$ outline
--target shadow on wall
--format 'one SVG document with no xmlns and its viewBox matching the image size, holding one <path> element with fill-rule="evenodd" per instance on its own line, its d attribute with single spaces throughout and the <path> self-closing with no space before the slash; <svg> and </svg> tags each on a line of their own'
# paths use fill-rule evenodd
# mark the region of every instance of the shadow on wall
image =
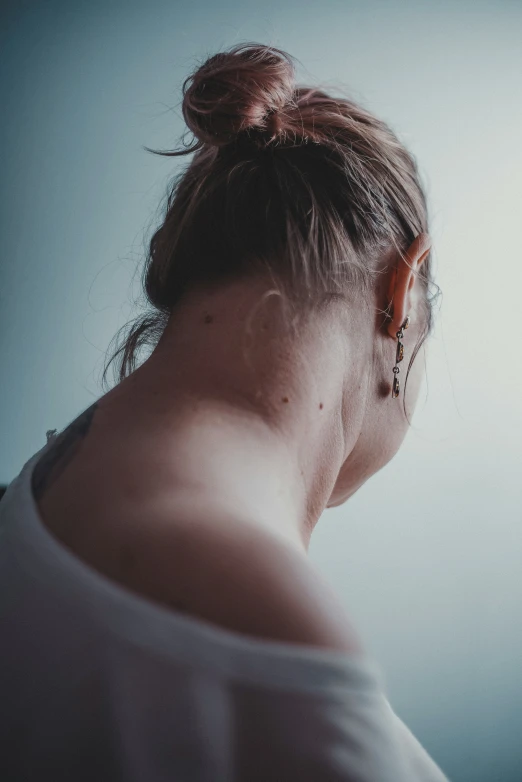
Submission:
<svg viewBox="0 0 522 782">
<path fill-rule="evenodd" d="M 7 486 L 0 486 L 0 502 L 7 489 Z"/>
</svg>

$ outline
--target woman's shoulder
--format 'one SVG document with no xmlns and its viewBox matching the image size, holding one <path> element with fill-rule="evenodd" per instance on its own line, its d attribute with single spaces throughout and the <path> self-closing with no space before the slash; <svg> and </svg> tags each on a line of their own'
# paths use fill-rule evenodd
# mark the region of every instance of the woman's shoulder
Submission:
<svg viewBox="0 0 522 782">
<path fill-rule="evenodd" d="M 188 513 L 184 516 L 173 510 L 171 519 L 165 518 L 135 529 L 127 541 L 127 556 L 122 575 L 129 585 L 147 592 L 149 596 L 174 608 L 226 629 L 262 639 L 301 644 L 354 653 L 362 651 L 359 639 L 340 600 L 327 581 L 303 552 L 287 541 L 246 521 L 236 519 L 214 508 L 205 513 Z"/>
<path fill-rule="evenodd" d="M 38 504 L 42 521 L 61 543 L 102 574 L 133 592 L 192 617 L 202 619 L 224 629 L 261 639 L 314 646 L 352 653 L 361 651 L 359 640 L 339 599 L 329 584 L 304 553 L 285 539 L 213 506 L 206 511 L 199 501 L 197 511 L 140 503 L 119 508 L 113 501 L 103 512 L 95 503 L 87 507 L 88 486 L 84 482 L 81 488 L 56 486 L 56 491 L 41 499 Z"/>
<path fill-rule="evenodd" d="M 179 611 L 230 630 L 262 639 L 301 644 L 349 652 L 361 652 L 360 642 L 340 599 L 300 546 L 276 533 L 220 507 L 213 496 L 208 498 L 184 496 L 183 500 L 159 501 L 155 491 L 129 490 L 129 470 L 125 471 L 125 482 L 114 475 L 114 467 L 107 468 L 109 476 L 100 483 L 100 461 L 75 452 L 73 459 L 68 459 L 67 469 L 48 485 L 43 493 L 36 492 L 36 499 L 43 522 L 62 543 L 100 572 L 134 592 Z"/>
</svg>

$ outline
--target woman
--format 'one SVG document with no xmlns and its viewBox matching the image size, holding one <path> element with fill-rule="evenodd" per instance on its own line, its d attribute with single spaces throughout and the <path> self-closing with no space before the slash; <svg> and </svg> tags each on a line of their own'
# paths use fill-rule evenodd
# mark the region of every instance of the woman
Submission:
<svg viewBox="0 0 522 782">
<path fill-rule="evenodd" d="M 153 311 L 135 323 L 113 357 L 120 357 L 120 382 L 29 460 L 2 500 L 0 562 L 2 637 L 1 667 L 3 767 L 9 780 L 242 780 L 249 781 L 438 782 L 447 778 L 389 707 L 378 665 L 369 658 L 338 597 L 306 557 L 311 534 L 324 508 L 341 505 L 397 452 L 406 434 L 419 391 L 422 365 L 412 361 L 432 326 L 431 255 L 426 202 L 414 160 L 385 124 L 351 101 L 295 85 L 292 58 L 280 49 L 245 43 L 208 59 L 184 84 L 183 115 L 197 142 L 171 155 L 195 154 L 172 188 L 164 221 L 152 238 L 144 283 Z M 153 345 L 149 358 L 135 369 L 138 348 Z M 408 358 L 408 384 L 401 381 Z"/>
</svg>

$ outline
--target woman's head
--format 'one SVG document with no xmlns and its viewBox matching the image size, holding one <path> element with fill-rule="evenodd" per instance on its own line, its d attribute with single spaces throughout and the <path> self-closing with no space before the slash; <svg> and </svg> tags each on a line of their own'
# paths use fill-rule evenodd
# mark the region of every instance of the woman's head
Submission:
<svg viewBox="0 0 522 782">
<path fill-rule="evenodd" d="M 215 290 L 231 282 L 265 277 L 284 299 L 289 329 L 297 329 L 307 315 L 331 311 L 356 310 L 376 337 L 371 356 L 383 354 L 382 364 L 390 360 L 386 381 L 378 379 L 378 397 L 390 397 L 396 341 L 395 334 L 412 306 L 416 315 L 404 341 L 410 369 L 420 345 L 432 328 L 431 261 L 426 200 L 414 159 L 386 124 L 349 99 L 331 97 L 320 89 L 295 85 L 292 58 L 281 50 L 253 43 L 239 45 L 209 58 L 183 83 L 183 115 L 196 143 L 179 151 L 158 153 L 169 157 L 194 153 L 189 165 L 177 176 L 168 197 L 165 218 L 152 237 L 144 275 L 145 292 L 152 310 L 136 321 L 111 360 L 120 355 L 120 381 L 134 369 L 137 351 L 144 345 L 156 344 L 182 303 L 191 292 Z M 413 390 L 414 404 L 419 384 L 417 375 Z M 406 388 L 402 369 L 401 397 Z M 377 433 L 368 429 L 369 442 Z M 394 442 L 403 438 L 397 431 Z"/>
</svg>

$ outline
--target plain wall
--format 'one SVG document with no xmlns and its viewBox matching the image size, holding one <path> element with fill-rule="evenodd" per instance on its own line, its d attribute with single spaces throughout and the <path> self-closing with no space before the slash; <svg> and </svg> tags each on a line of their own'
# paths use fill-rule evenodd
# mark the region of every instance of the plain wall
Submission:
<svg viewBox="0 0 522 782">
<path fill-rule="evenodd" d="M 399 454 L 343 507 L 325 512 L 312 538 L 310 555 L 342 597 L 369 649 L 385 670 L 391 704 L 454 782 L 515 782 L 522 779 L 522 494 L 521 490 L 522 378 L 520 347 L 522 118 L 522 4 L 518 2 L 308 2 L 304 0 L 201 2 L 50 2 L 3 3 L 0 142 L 2 151 L 0 313 L 0 482 L 8 483 L 45 440 L 46 429 L 62 429 L 101 394 L 100 378 L 105 352 L 118 327 L 139 311 L 131 306 L 137 292 L 145 243 L 160 216 L 158 206 L 172 175 L 187 162 L 155 157 L 141 147 L 175 148 L 184 129 L 180 110 L 181 82 L 201 59 L 232 44 L 253 40 L 282 47 L 301 60 L 300 81 L 342 86 L 393 127 L 417 158 L 429 200 L 437 282 L 443 290 L 442 304 L 427 352 L 427 377 L 413 426 Z"/>
</svg>

